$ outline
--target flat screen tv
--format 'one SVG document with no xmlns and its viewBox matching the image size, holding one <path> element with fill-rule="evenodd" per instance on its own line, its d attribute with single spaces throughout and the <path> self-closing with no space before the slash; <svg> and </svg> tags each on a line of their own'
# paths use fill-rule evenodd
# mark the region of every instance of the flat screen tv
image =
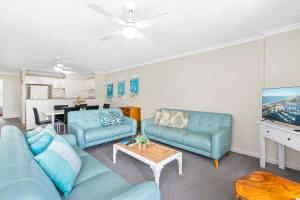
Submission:
<svg viewBox="0 0 300 200">
<path fill-rule="evenodd" d="M 273 120 L 300 126 L 300 86 L 298 87 L 293 87 L 273 88 L 263 89 L 262 94 L 262 117 L 265 119 Z"/>
</svg>

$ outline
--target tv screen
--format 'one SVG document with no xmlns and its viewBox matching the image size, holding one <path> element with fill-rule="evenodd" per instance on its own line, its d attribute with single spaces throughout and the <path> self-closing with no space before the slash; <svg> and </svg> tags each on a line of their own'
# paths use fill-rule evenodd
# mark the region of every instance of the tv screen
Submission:
<svg viewBox="0 0 300 200">
<path fill-rule="evenodd" d="M 262 117 L 266 119 L 283 122 L 295 125 L 300 126 L 300 87 L 288 87 L 284 88 L 275 88 L 263 89 L 262 94 Z"/>
</svg>

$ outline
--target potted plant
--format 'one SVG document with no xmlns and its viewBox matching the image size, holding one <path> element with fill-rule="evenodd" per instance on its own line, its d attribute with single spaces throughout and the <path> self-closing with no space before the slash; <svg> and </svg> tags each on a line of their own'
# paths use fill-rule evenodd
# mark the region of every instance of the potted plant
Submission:
<svg viewBox="0 0 300 200">
<path fill-rule="evenodd" d="M 144 135 L 138 135 L 135 139 L 137 144 L 138 144 L 140 148 L 144 149 L 146 148 L 149 143 L 150 145 L 150 140 Z"/>
</svg>

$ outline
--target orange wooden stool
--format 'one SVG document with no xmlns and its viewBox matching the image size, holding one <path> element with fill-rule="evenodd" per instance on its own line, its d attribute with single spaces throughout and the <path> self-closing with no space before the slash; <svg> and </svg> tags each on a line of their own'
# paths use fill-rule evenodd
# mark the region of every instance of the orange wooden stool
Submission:
<svg viewBox="0 0 300 200">
<path fill-rule="evenodd" d="M 278 176 L 276 176 L 270 173 L 262 171 L 254 171 L 248 175 L 239 178 L 235 181 L 235 185 L 236 197 L 241 200 L 300 200 L 300 184 Z"/>
</svg>

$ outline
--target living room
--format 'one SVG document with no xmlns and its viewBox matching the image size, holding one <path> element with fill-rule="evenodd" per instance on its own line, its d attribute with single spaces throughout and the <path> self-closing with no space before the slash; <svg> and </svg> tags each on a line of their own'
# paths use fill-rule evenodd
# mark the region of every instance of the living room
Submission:
<svg viewBox="0 0 300 200">
<path fill-rule="evenodd" d="M 216 1 L 133 1 L 127 2 L 98 0 L 94 1 L 58 1 L 28 2 L 4 1 L 0 3 L 0 21 L 1 25 L 0 78 L 3 82 L 3 115 L 1 119 L 0 156 L 4 160 L 0 164 L 0 174 L 10 174 L 0 181 L 0 199 L 22 199 L 20 195 L 30 199 L 65 199 L 184 199 L 190 200 L 229 199 L 300 199 L 300 163 L 297 131 L 300 125 L 297 118 L 298 108 L 291 112 L 296 119 L 284 120 L 264 115 L 264 97 L 275 91 L 293 90 L 293 98 L 299 96 L 300 80 L 298 76 L 300 72 L 300 4 L 297 0 L 253 1 L 240 2 L 236 0 Z M 59 143 L 67 143 L 75 157 L 80 165 L 72 168 L 77 170 L 66 192 L 58 177 L 64 177 L 68 172 L 62 170 L 60 176 L 55 178 L 44 165 L 48 160 L 42 157 Z M 38 134 L 37 141 L 44 142 L 42 151 L 35 155 L 29 134 Z M 22 180 L 26 178 L 35 180 L 36 167 L 39 171 L 37 183 L 50 185 L 46 189 L 29 182 L 30 188 Z M 22 174 L 28 160 L 23 160 L 27 155 L 36 165 L 31 173 Z M 79 108 L 68 113 L 53 110 L 56 105 Z M 144 154 L 148 151 L 150 156 L 159 152 L 162 161 L 155 165 L 155 159 Z M 256 183 L 253 176 L 270 178 L 270 186 L 264 181 Z M 111 111 L 123 122 L 115 122 L 105 115 Z M 37 108 L 40 123 L 37 123 L 33 108 Z M 21 171 L 17 177 L 8 166 Z M 10 160 L 11 156 L 20 159 L 23 164 Z M 195 136 L 190 132 L 203 132 L 202 136 Z M 276 188 L 276 185 L 286 185 L 288 189 Z M 179 115 L 180 122 L 173 119 L 174 115 Z M 139 146 L 138 142 L 147 143 L 145 147 Z M 288 106 L 297 105 L 293 99 Z M 133 39 L 128 39 L 128 31 L 132 34 Z M 86 129 L 93 129 L 89 136 Z M 9 148 L 16 145 L 20 145 L 14 150 Z M 130 145 L 136 145 L 136 149 L 130 149 Z M 157 126 L 150 130 L 149 124 Z M 62 161 L 49 164 L 59 165 Z M 100 169 L 105 172 L 101 178 Z M 65 154 L 57 150 L 61 157 Z M 29 153 L 23 155 L 25 148 Z M 50 195 L 41 195 L 41 191 Z M 124 128 L 117 124 L 124 123 Z M 37 91 L 38 97 L 32 94 Z M 282 109 L 277 107 L 271 111 Z M 45 131 L 51 133 L 42 135 Z"/>
</svg>

